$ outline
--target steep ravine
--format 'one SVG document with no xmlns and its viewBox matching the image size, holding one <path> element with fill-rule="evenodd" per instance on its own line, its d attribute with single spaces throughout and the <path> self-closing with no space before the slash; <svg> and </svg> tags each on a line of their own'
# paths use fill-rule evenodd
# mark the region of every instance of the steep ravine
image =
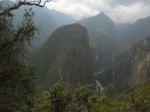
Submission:
<svg viewBox="0 0 150 112">
<path fill-rule="evenodd" d="M 103 71 L 101 71 L 96 74 L 95 73 L 95 78 L 104 86 L 105 86 L 110 83 L 114 84 L 118 90 L 119 91 L 121 91 L 125 89 L 130 87 L 134 87 L 138 85 L 143 84 L 150 76 L 150 37 L 149 37 L 144 40 L 140 42 L 135 45 L 129 50 L 126 52 L 115 57 L 112 62 L 111 66 L 106 67 L 101 70 Z"/>
</svg>

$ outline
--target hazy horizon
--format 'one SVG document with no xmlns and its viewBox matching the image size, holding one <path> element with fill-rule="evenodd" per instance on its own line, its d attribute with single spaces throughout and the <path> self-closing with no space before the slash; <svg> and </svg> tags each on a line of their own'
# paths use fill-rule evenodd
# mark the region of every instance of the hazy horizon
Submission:
<svg viewBox="0 0 150 112">
<path fill-rule="evenodd" d="M 101 12 L 103 12 L 109 17 L 116 23 L 134 23 L 136 20 L 150 16 L 150 0 L 125 0 L 127 1 L 121 0 L 99 0 L 96 2 L 93 0 L 82 0 L 84 1 L 76 0 L 55 0 L 58 2 L 47 2 L 46 5 L 47 8 L 56 10 L 72 16 L 74 19 L 79 20 L 97 15 L 98 14 Z M 15 0 L 10 0 L 13 1 L 17 1 Z"/>
<path fill-rule="evenodd" d="M 93 0 L 82 0 L 84 1 L 76 0 L 70 0 L 72 1 L 66 0 L 56 0 L 59 2 L 51 2 L 46 4 L 46 6 L 50 9 L 55 9 L 55 10 L 63 12 L 63 13 L 71 15 L 73 18 L 78 20 L 84 18 L 90 17 L 95 15 L 101 12 L 103 12 L 108 16 L 116 23 L 132 23 L 141 18 L 147 17 L 150 16 L 150 1 L 148 0 L 131 0 L 133 1 L 128 0 L 124 1 L 125 0 L 99 0 L 96 2 Z"/>
</svg>

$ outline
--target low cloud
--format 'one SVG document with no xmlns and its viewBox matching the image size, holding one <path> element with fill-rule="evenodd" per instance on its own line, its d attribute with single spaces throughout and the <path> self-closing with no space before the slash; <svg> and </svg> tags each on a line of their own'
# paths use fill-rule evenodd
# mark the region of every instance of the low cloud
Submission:
<svg viewBox="0 0 150 112">
<path fill-rule="evenodd" d="M 78 20 L 84 18 L 84 17 L 88 17 L 93 16 L 101 12 L 102 11 L 111 18 L 114 22 L 119 23 L 131 23 L 135 21 L 140 18 L 146 17 L 150 15 L 150 0 L 99 0 L 95 2 L 95 0 L 60 0 L 57 2 L 53 2 L 47 3 L 47 5 L 46 6 L 51 9 L 56 9 L 54 10 L 60 11 L 73 16 L 73 18 L 78 19 Z"/>
<path fill-rule="evenodd" d="M 136 3 L 131 5 L 126 6 L 118 5 L 118 6 L 114 8 L 112 12 L 108 12 L 111 18 L 114 18 L 112 19 L 116 22 L 121 22 L 125 23 L 129 22 L 132 23 L 136 21 L 137 19 L 145 17 L 150 15 L 149 13 L 150 9 L 150 5 L 146 5 L 141 2 Z"/>
</svg>

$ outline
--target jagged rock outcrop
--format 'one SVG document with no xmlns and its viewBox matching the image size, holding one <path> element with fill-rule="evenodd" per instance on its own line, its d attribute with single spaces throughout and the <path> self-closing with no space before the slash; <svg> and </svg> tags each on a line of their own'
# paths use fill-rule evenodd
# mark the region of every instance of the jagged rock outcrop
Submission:
<svg viewBox="0 0 150 112">
<path fill-rule="evenodd" d="M 114 58 L 114 59 L 111 66 L 108 67 L 103 69 L 99 73 L 95 74 L 96 79 L 100 82 L 105 86 L 110 83 L 113 83 L 119 91 L 121 91 L 127 88 L 136 86 L 144 83 L 150 76 L 150 37 L 148 38 L 147 38 L 133 46 L 131 49 L 124 53 Z"/>
<path fill-rule="evenodd" d="M 62 80 L 67 84 L 72 84 L 74 85 L 78 83 L 83 84 L 92 84 L 94 81 L 93 75 L 91 67 L 90 52 L 89 43 L 89 39 L 88 34 L 86 28 L 82 26 L 79 24 L 71 24 L 73 25 L 69 25 L 63 26 L 57 29 L 49 38 L 46 42 L 32 53 L 31 58 L 33 63 L 35 64 L 37 72 L 38 72 L 40 77 L 41 83 L 45 89 L 48 89 L 51 85 L 55 83 L 62 77 Z"/>
</svg>

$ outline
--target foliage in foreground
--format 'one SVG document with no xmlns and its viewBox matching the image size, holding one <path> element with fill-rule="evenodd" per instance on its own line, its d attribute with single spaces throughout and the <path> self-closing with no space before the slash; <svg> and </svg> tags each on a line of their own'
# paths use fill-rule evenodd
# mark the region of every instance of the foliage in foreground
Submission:
<svg viewBox="0 0 150 112">
<path fill-rule="evenodd" d="M 119 97 L 111 99 L 110 97 L 105 96 L 101 96 L 101 97 L 94 91 L 90 89 L 90 86 L 80 86 L 80 85 L 76 87 L 67 86 L 67 87 L 62 84 L 64 83 L 59 82 L 54 85 L 50 90 L 49 93 L 45 94 L 45 92 L 40 92 L 35 100 L 35 107 L 33 108 L 33 112 L 149 112 L 150 110 L 150 81 L 147 82 L 147 83 L 141 86 L 131 90 L 129 90 L 119 95 Z"/>
<path fill-rule="evenodd" d="M 32 20 L 32 18 L 34 14 L 31 9 L 27 10 L 22 21 L 19 26 L 14 26 L 13 23 L 13 19 L 14 15 L 11 12 L 7 11 L 2 15 L 0 17 L 0 111 L 3 112 L 17 112 L 15 111 L 27 112 L 31 111 L 31 108 L 33 108 L 34 102 L 34 97 L 36 81 L 36 76 L 33 67 L 29 65 L 28 59 L 26 57 L 24 51 L 25 51 L 24 46 L 25 42 L 26 43 L 30 44 L 30 42 L 34 34 L 37 29 Z M 0 11 L 2 11 L 1 7 L 0 6 Z"/>
</svg>

